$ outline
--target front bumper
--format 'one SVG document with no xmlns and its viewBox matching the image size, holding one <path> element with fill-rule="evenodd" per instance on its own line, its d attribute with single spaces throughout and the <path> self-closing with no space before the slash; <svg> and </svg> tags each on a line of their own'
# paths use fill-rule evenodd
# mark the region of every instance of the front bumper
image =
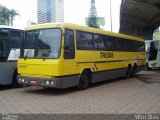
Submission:
<svg viewBox="0 0 160 120">
<path fill-rule="evenodd" d="M 26 86 L 38 86 L 50 88 L 66 88 L 70 87 L 77 86 L 79 82 L 78 81 L 78 76 L 62 77 L 46 78 L 29 77 L 23 76 L 19 76 L 18 74 L 17 79 L 18 83 Z"/>
</svg>

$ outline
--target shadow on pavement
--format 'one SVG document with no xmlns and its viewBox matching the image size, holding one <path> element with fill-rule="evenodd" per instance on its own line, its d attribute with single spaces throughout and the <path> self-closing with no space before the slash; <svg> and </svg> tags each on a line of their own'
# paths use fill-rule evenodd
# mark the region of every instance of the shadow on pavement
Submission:
<svg viewBox="0 0 160 120">
<path fill-rule="evenodd" d="M 78 87 L 75 87 L 63 89 L 47 88 L 37 87 L 33 87 L 33 86 L 26 88 L 25 89 L 23 92 L 23 93 L 30 94 L 37 94 L 50 95 L 54 95 L 59 96 L 69 94 L 76 92 L 81 92 L 85 91 L 90 90 L 91 87 L 92 88 L 101 87 L 101 86 L 106 84 L 110 84 L 114 82 L 125 80 L 128 80 L 124 78 L 117 78 L 119 79 L 108 80 L 101 82 L 95 83 L 91 85 L 90 85 L 88 89 L 84 90 L 79 90 Z"/>
<path fill-rule="evenodd" d="M 0 85 L 0 91 L 12 89 L 16 89 L 12 86 L 10 85 Z"/>
<path fill-rule="evenodd" d="M 72 88 L 62 89 L 48 88 L 36 87 L 30 86 L 32 87 L 29 87 L 23 91 L 23 93 L 30 94 L 38 94 L 47 95 L 51 95 L 60 96 L 65 94 L 69 94 L 77 91 L 78 89 L 74 87 Z"/>
</svg>

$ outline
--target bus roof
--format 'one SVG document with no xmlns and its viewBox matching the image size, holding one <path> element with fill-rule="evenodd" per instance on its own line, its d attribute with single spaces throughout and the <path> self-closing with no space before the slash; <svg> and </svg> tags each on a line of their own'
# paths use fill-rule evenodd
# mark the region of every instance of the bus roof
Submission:
<svg viewBox="0 0 160 120">
<path fill-rule="evenodd" d="M 9 29 L 14 29 L 18 30 L 22 30 L 24 29 L 20 29 L 12 26 L 3 25 L 0 25 L 0 29 L 4 29 L 2 28 Z"/>
<path fill-rule="evenodd" d="M 47 24 L 42 24 L 34 25 L 26 27 L 25 31 L 26 30 L 30 30 L 39 29 L 51 28 L 55 27 L 60 28 L 65 28 L 79 30 L 90 32 L 93 32 L 99 34 L 103 34 L 116 37 L 129 39 L 134 40 L 140 41 L 144 41 L 144 39 L 137 37 L 127 35 L 123 34 L 116 33 L 114 32 L 108 31 L 101 29 L 94 28 L 80 25 L 69 23 L 45 23 Z"/>
</svg>

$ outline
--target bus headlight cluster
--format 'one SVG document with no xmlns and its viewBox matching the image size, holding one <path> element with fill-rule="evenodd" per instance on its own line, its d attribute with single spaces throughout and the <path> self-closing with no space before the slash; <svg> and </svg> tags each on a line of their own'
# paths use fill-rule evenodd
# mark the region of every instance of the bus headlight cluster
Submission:
<svg viewBox="0 0 160 120">
<path fill-rule="evenodd" d="M 50 80 L 46 80 L 45 83 L 45 85 L 50 86 L 54 86 L 55 82 L 54 84 L 54 81 Z"/>
<path fill-rule="evenodd" d="M 19 77 L 18 82 L 23 83 L 25 82 L 24 78 L 20 78 Z"/>
</svg>

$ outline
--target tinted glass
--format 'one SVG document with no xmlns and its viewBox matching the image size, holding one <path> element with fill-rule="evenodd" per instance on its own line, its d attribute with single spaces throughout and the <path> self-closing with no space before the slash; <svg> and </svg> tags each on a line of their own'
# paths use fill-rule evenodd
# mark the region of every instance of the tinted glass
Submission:
<svg viewBox="0 0 160 120">
<path fill-rule="evenodd" d="M 149 60 L 156 60 L 158 51 L 158 44 L 157 46 L 158 41 L 154 42 L 152 42 L 150 43 L 149 56 Z"/>
<path fill-rule="evenodd" d="M 93 34 L 80 31 L 78 31 L 76 32 L 77 38 L 77 48 L 80 49 L 93 49 L 93 42 L 92 35 Z"/>
<path fill-rule="evenodd" d="M 36 40 L 38 36 L 39 30 L 36 30 L 32 31 L 26 31 L 25 34 L 25 39 L 23 43 L 23 47 L 26 48 L 34 48 L 35 46 Z"/>
<path fill-rule="evenodd" d="M 6 33 L 0 32 L 0 58 L 3 58 L 7 57 L 8 53 L 8 33 Z M 1 59 L 0 60 L 1 62 Z"/>
<path fill-rule="evenodd" d="M 67 59 L 73 59 L 75 57 L 75 53 L 74 40 L 74 32 L 71 30 L 67 30 L 69 29 L 65 30 L 65 34 L 64 47 L 64 58 Z"/>
<path fill-rule="evenodd" d="M 105 42 L 106 50 L 108 51 L 112 51 L 116 50 L 116 39 L 114 37 L 106 36 L 105 37 Z"/>
<path fill-rule="evenodd" d="M 104 36 L 102 35 L 94 34 L 94 45 L 95 49 L 100 50 L 104 50 L 105 48 L 104 40 Z"/>
<path fill-rule="evenodd" d="M 8 48 L 8 34 L 6 33 L 1 33 L 0 31 L 0 52 L 7 52 Z"/>
</svg>

